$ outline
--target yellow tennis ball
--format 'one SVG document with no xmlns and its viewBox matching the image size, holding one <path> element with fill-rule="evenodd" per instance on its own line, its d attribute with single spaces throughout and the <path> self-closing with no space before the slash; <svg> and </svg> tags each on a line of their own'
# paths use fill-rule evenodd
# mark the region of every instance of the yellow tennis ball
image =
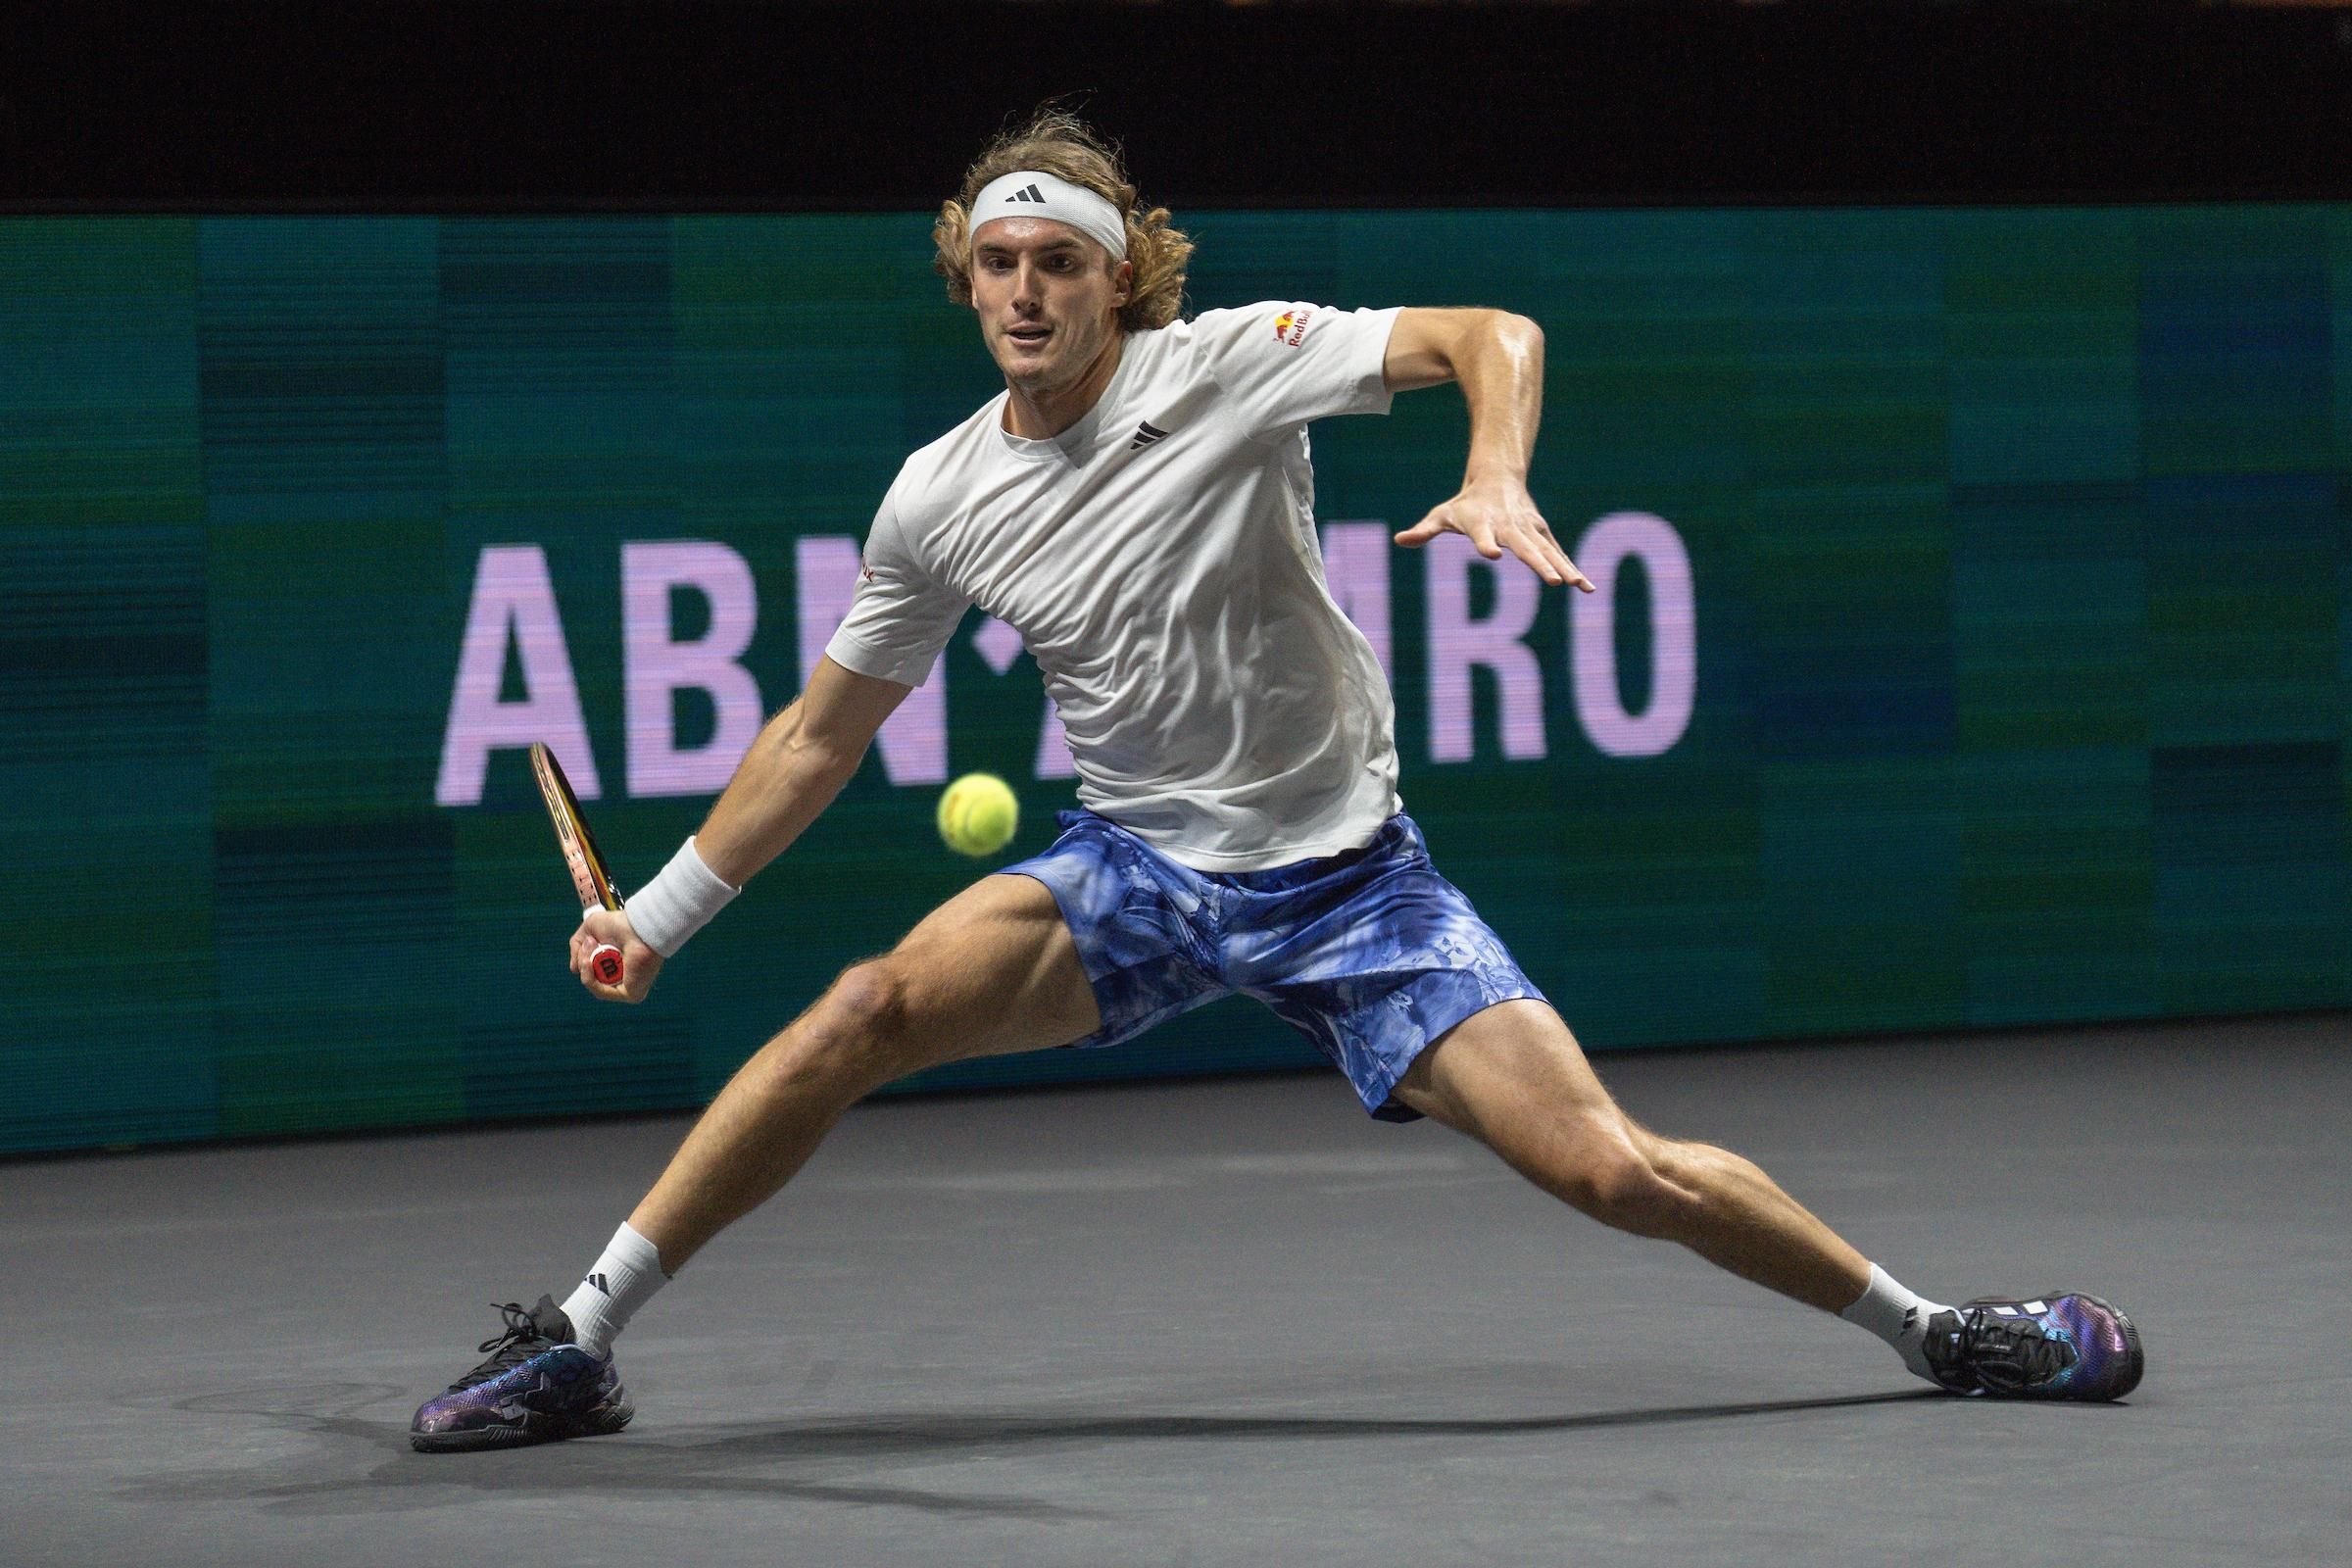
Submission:
<svg viewBox="0 0 2352 1568">
<path fill-rule="evenodd" d="M 986 857 L 1001 850 L 1012 839 L 1018 824 L 1018 801 L 1010 787 L 997 775 L 976 772 L 964 775 L 952 783 L 939 799 L 936 821 L 942 838 L 950 848 L 968 857 Z"/>
</svg>

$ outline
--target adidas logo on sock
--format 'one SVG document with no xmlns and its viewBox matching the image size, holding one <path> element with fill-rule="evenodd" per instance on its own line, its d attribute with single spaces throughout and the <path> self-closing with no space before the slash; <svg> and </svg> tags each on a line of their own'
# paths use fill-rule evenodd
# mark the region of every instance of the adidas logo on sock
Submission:
<svg viewBox="0 0 2352 1568">
<path fill-rule="evenodd" d="M 609 1297 L 612 1295 L 606 1276 L 600 1273 L 591 1272 L 585 1278 L 583 1283 L 595 1289 L 600 1293 Z"/>
<path fill-rule="evenodd" d="M 1019 202 L 1044 203 L 1046 199 L 1038 187 L 1033 184 L 1010 193 L 1004 200 Z"/>
<path fill-rule="evenodd" d="M 1139 427 L 1127 450 L 1131 451 L 1152 445 L 1165 438 L 1168 433 L 1145 420 Z"/>
</svg>

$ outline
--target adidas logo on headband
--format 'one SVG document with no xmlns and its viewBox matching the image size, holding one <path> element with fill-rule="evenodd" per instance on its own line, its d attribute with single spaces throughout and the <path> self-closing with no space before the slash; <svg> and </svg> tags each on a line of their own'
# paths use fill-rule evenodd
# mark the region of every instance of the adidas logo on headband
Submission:
<svg viewBox="0 0 2352 1568">
<path fill-rule="evenodd" d="M 1114 258 L 1125 259 L 1128 250 L 1123 211 L 1102 195 L 1045 171 L 1021 170 L 998 177 L 980 190 L 968 210 L 968 226 L 974 233 L 993 220 L 1013 216 L 1042 219 L 1065 223 L 1097 242 Z"/>
</svg>

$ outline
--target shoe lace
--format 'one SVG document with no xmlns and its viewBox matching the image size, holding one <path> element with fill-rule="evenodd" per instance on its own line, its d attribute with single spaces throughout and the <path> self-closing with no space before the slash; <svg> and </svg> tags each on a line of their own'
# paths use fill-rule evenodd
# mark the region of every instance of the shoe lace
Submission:
<svg viewBox="0 0 2352 1568">
<path fill-rule="evenodd" d="M 492 1303 L 504 1318 L 504 1331 L 482 1342 L 476 1348 L 488 1357 L 452 1387 L 453 1391 L 469 1387 L 528 1358 L 546 1342 L 527 1309 L 516 1303 Z"/>
<path fill-rule="evenodd" d="M 1988 1388 L 2014 1391 L 2034 1388 L 2048 1382 L 2075 1365 L 2079 1355 L 2068 1340 L 2049 1333 L 2034 1319 L 1997 1316 L 1981 1309 L 1967 1313 L 1964 1358 L 1969 1369 Z"/>
</svg>

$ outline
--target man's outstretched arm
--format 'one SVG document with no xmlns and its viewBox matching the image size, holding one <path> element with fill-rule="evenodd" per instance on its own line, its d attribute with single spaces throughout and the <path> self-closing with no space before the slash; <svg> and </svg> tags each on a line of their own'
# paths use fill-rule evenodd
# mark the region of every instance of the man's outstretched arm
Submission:
<svg viewBox="0 0 2352 1568">
<path fill-rule="evenodd" d="M 1593 587 L 1566 556 L 1528 492 L 1526 478 L 1542 415 L 1544 334 L 1534 321 L 1499 311 L 1477 309 L 1404 309 L 1394 324 L 1384 362 L 1384 377 L 1391 390 L 1412 390 L 1457 380 L 1462 386 L 1470 416 L 1470 449 L 1462 490 L 1396 537 L 1396 544 L 1415 548 L 1446 531 L 1462 533 L 1490 561 L 1509 550 L 1548 583 L 1569 583 L 1589 593 Z"/>
<path fill-rule="evenodd" d="M 856 771 L 876 733 L 911 688 L 855 672 L 821 658 L 803 694 L 764 725 L 694 839 L 694 851 L 711 874 L 738 889 L 785 850 L 823 811 Z M 638 1002 L 648 994 L 664 956 L 641 939 L 625 911 L 590 910 L 571 942 L 571 966 L 591 993 L 605 1000 Z M 605 986 L 586 973 L 586 957 L 600 941 L 621 948 L 624 972 L 619 986 Z"/>
<path fill-rule="evenodd" d="M 855 773 L 880 727 L 909 693 L 908 686 L 853 672 L 829 658 L 821 658 L 803 694 L 763 727 L 696 836 L 698 848 L 711 870 L 732 885 L 741 886 L 784 851 L 818 816 Z"/>
</svg>

